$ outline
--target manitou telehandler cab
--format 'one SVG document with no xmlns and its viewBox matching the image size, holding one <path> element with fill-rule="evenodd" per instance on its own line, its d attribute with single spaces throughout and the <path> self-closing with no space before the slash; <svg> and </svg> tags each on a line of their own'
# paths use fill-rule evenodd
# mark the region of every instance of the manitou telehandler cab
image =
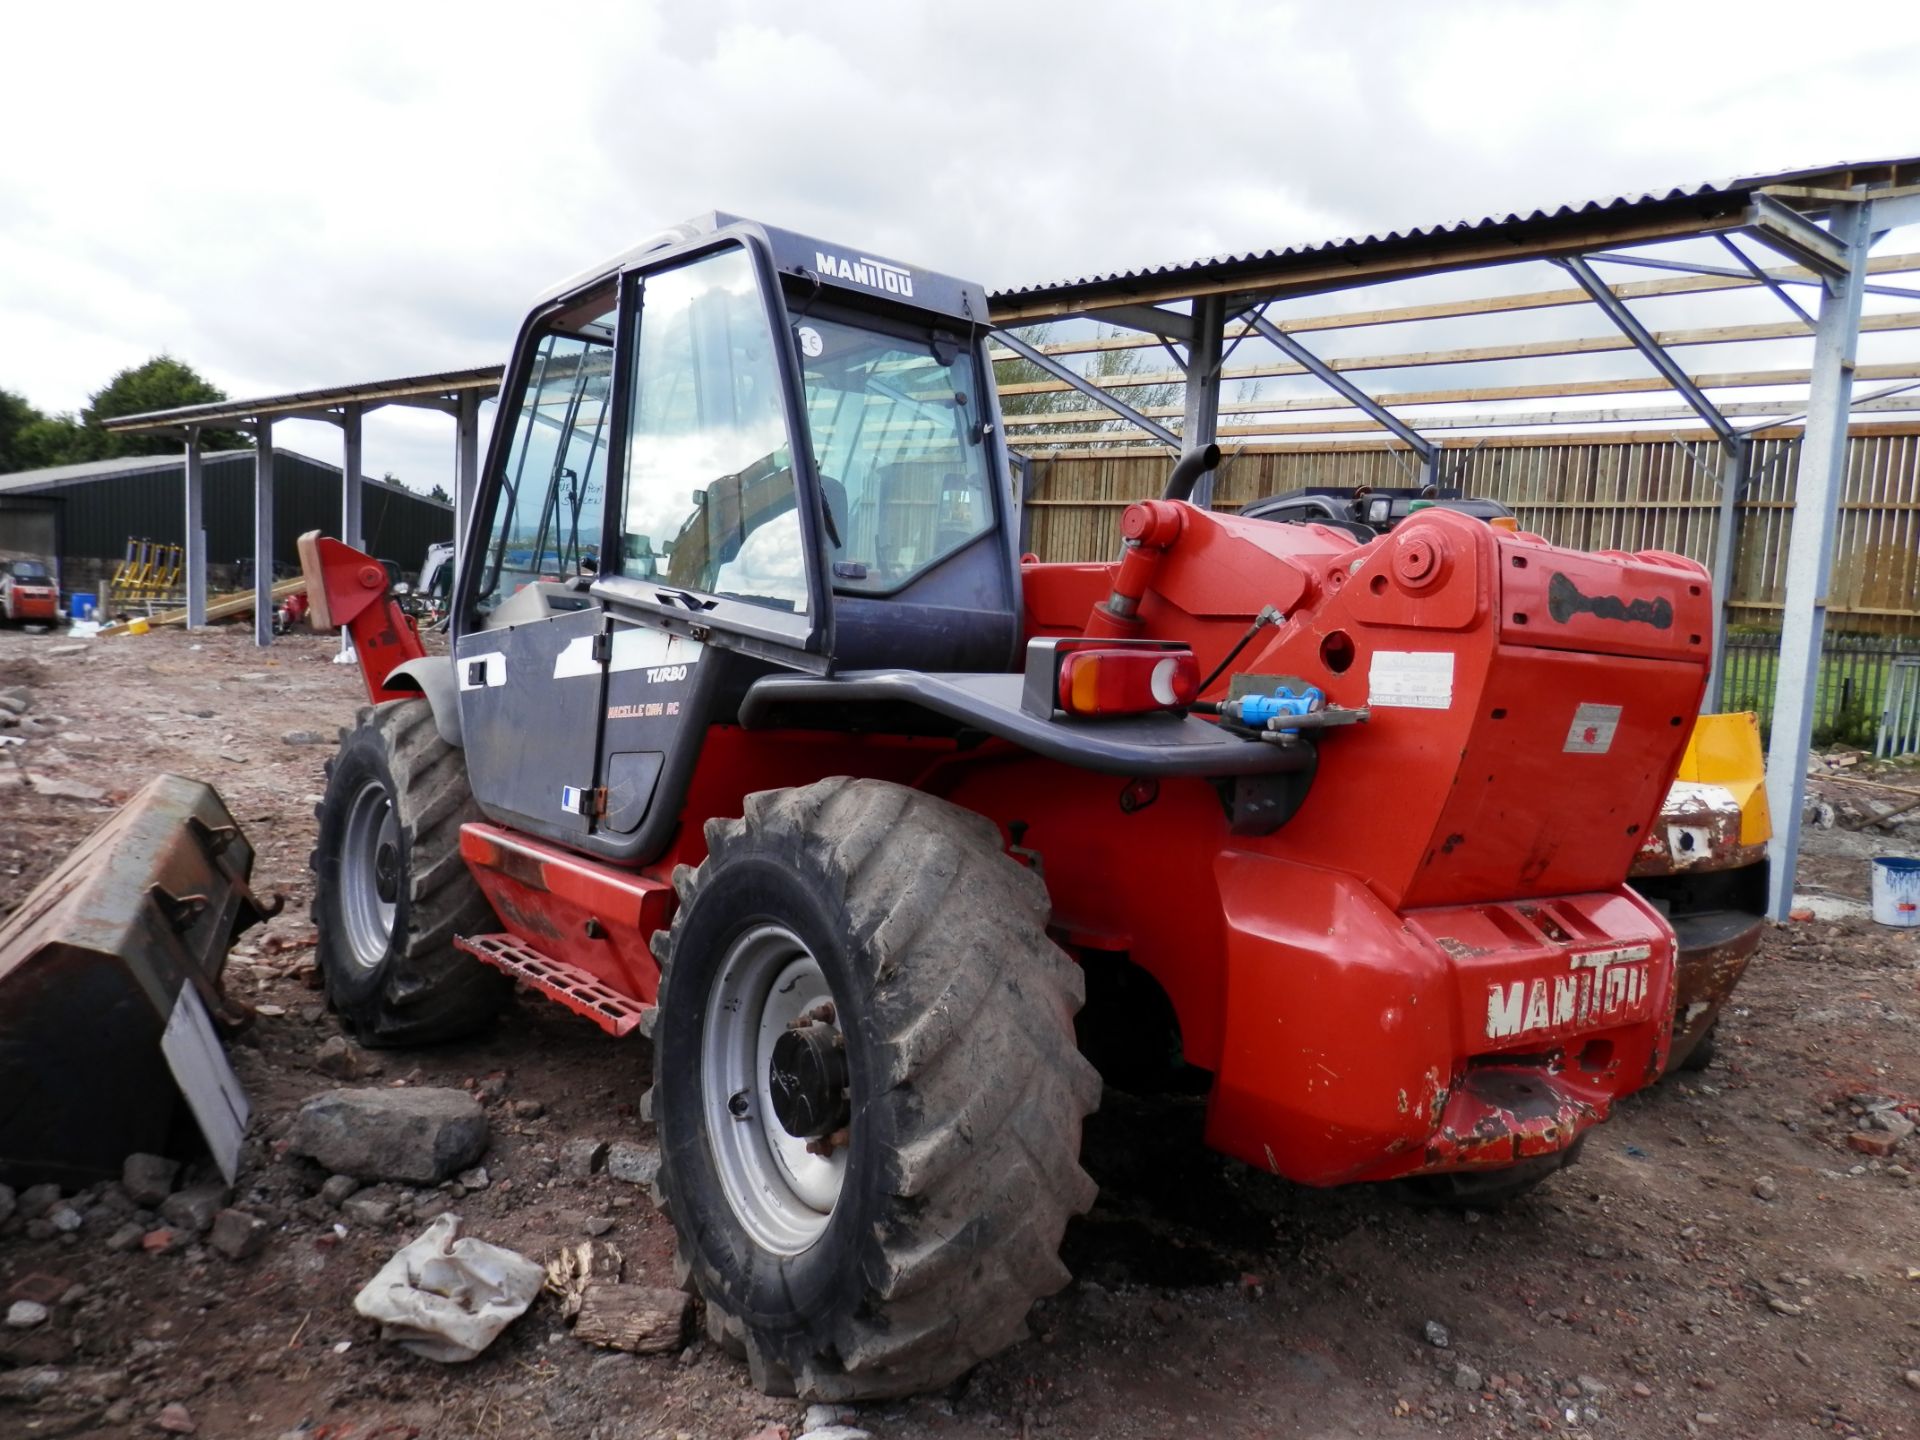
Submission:
<svg viewBox="0 0 1920 1440">
<path fill-rule="evenodd" d="M 1095 1195 L 1077 1152 L 1102 1082 L 1203 1077 L 1211 1145 L 1311 1186 L 1415 1178 L 1441 1188 L 1515 1190 L 1559 1166 L 1617 1099 L 1659 1076 L 1672 1020 L 1673 931 L 1624 881 L 1684 748 L 1708 661 L 1708 577 L 1679 556 L 1573 553 L 1442 508 L 1412 514 L 1385 536 L 1236 518 L 1187 503 L 1211 447 L 1174 465 L 1164 496 L 1129 507 L 1117 564 L 1024 562 L 989 360 L 986 297 L 977 285 L 718 214 L 593 269 L 538 301 L 517 340 L 452 602 L 450 655 L 427 656 L 377 563 L 331 540 L 302 541 L 316 625 L 351 629 L 373 699 L 331 763 L 314 862 L 321 960 L 332 1005 L 366 1044 L 403 1045 L 455 1036 L 487 1022 L 512 976 L 619 1034 L 649 1035 L 661 1201 L 714 1338 L 745 1352 L 757 1384 L 829 1399 L 903 1394 L 944 1383 L 1020 1336 L 1032 1301 L 1062 1286 L 1061 1232 Z"/>
</svg>

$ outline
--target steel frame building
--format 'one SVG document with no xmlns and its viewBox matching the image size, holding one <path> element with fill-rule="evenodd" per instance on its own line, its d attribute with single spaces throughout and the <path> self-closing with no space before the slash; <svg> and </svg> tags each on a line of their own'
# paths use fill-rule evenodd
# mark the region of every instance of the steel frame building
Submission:
<svg viewBox="0 0 1920 1440">
<path fill-rule="evenodd" d="M 1687 417 L 1699 423 L 1718 467 L 1720 513 L 1713 568 L 1717 605 L 1710 701 L 1719 697 L 1729 573 L 1750 442 L 1735 415 L 1798 413 L 1805 425 L 1791 540 L 1767 787 L 1775 825 L 1772 914 L 1782 920 L 1790 906 L 1848 421 L 1854 409 L 1920 409 L 1920 365 L 1872 367 L 1891 387 L 1857 398 L 1853 392 L 1862 329 L 1920 329 L 1920 315 L 1862 318 L 1867 294 L 1920 300 L 1920 290 L 1870 281 L 1870 274 L 1920 269 L 1920 256 L 1871 257 L 1886 232 L 1920 222 L 1920 157 L 1772 173 L 1532 212 L 999 290 L 989 297 L 1002 357 L 1024 358 L 1051 379 L 1029 388 L 1079 392 L 1089 408 L 1009 420 L 1010 442 L 1028 451 L 1157 444 L 1178 452 L 1223 439 L 1365 428 L 1407 451 L 1423 484 L 1446 477 L 1446 432 L 1543 423 L 1519 413 L 1422 422 L 1402 412 L 1434 403 L 1663 391 L 1678 396 L 1679 410 L 1544 416 L 1546 423 Z M 268 463 L 275 420 L 319 418 L 341 426 L 346 473 L 359 474 L 359 417 L 380 404 L 427 406 L 456 416 L 456 543 L 463 547 L 478 476 L 477 404 L 499 388 L 500 367 L 123 417 L 108 429 L 178 433 L 187 447 L 187 534 L 199 535 L 199 436 L 208 429 L 248 429 Z M 1317 330 L 1449 319 L 1590 304 L 1614 333 L 1584 341 L 1326 360 L 1302 336 Z M 1351 377 L 1363 371 L 1600 352 L 1634 351 L 1652 367 L 1653 376 L 1393 395 L 1373 395 Z M 1571 286 L 1360 312 L 1272 315 L 1284 302 L 1428 276 L 1543 261 L 1561 267 Z M 1627 303 L 1635 298 L 1742 288 L 1769 293 L 1788 315 L 1782 323 L 1663 334 L 1650 329 Z M 1176 369 L 1150 379 L 1177 382 L 1182 403 L 1151 413 L 1120 394 L 1142 376 L 1088 377 L 1064 359 L 1118 346 L 1161 347 Z M 1802 370 L 1693 375 L 1671 353 L 1681 346 L 1812 337 L 1812 360 Z M 1331 398 L 1222 405 L 1221 384 L 1237 374 L 1227 361 L 1245 345 L 1268 347 L 1277 360 L 1240 373 L 1312 376 Z M 1121 337 L 1036 345 L 1018 331 L 1069 318 L 1115 327 Z M 1338 410 L 1357 412 L 1363 420 L 1221 426 L 1221 416 Z M 1795 398 L 1753 406 L 1712 399 L 1708 392 L 1743 385 L 1792 386 Z M 1702 241 L 1719 244 L 1731 265 L 1659 253 L 1659 247 Z M 189 543 L 190 617 L 204 614 L 204 559 Z M 1671 278 L 1645 283 L 1609 283 L 1597 266 L 1657 270 Z M 1048 432 L 1092 418 L 1125 421 L 1122 431 Z M 357 544 L 361 532 L 351 493 L 343 502 L 342 535 Z M 262 599 L 256 610 L 257 643 L 271 644 L 271 606 Z M 263 546 L 270 540 L 270 491 L 255 505 Z M 1753 245 L 1789 263 L 1763 267 Z M 1194 496 L 1210 504 L 1210 480 Z M 1811 314 L 1794 292 L 1817 301 Z"/>
</svg>

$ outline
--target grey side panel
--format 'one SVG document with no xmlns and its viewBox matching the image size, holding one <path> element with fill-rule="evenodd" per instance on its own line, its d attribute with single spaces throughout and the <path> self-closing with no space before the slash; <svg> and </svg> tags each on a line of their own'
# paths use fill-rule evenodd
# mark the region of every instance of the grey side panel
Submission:
<svg viewBox="0 0 1920 1440">
<path fill-rule="evenodd" d="M 808 725 L 808 710 L 907 704 L 1009 741 L 1042 756 L 1084 769 L 1130 776 L 1225 776 L 1287 773 L 1311 768 L 1316 754 L 1308 741 L 1276 744 L 1242 737 L 1196 717 L 1165 713 L 1094 720 L 1042 720 L 1021 709 L 1022 674 L 936 674 L 891 670 L 848 672 L 832 679 L 782 674 L 761 678 L 750 687 L 740 711 L 741 725 L 752 730 Z"/>
<path fill-rule="evenodd" d="M 463 748 L 462 728 L 457 685 L 451 656 L 432 655 L 404 663 L 391 672 L 385 683 L 387 689 L 410 689 L 421 693 L 429 704 L 439 736 L 446 743 L 456 748 Z"/>
<path fill-rule="evenodd" d="M 738 696 L 738 667 L 755 663 L 716 645 L 703 646 L 649 623 L 629 624 L 614 615 L 613 657 L 607 680 L 601 779 L 607 791 L 607 815 L 579 847 L 616 864 L 643 864 L 657 857 L 680 825 L 680 805 L 713 723 L 732 719 L 728 693 Z"/>
<path fill-rule="evenodd" d="M 596 607 L 529 624 L 468 633 L 457 640 L 453 674 L 458 688 L 468 771 L 475 799 L 489 819 L 548 840 L 577 847 L 587 832 L 606 677 L 604 665 L 591 659 L 593 639 L 606 622 Z M 577 808 L 566 808 L 569 795 Z"/>
</svg>

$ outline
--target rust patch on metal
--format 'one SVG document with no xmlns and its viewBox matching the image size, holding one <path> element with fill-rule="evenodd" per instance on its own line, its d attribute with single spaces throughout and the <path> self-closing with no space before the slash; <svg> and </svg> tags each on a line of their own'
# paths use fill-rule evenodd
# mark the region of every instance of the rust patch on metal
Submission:
<svg viewBox="0 0 1920 1440">
<path fill-rule="evenodd" d="M 1694 870 L 1731 870 L 1757 861 L 1765 855 L 1766 844 L 1742 845 L 1742 813 L 1738 800 L 1722 786 L 1677 781 L 1670 787 L 1657 820 L 1649 827 L 1629 873 L 1635 876 L 1669 875 Z"/>
</svg>

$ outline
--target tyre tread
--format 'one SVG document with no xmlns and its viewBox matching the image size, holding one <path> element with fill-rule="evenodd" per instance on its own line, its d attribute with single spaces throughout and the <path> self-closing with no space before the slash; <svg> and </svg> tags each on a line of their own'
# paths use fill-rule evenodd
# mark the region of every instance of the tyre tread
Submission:
<svg viewBox="0 0 1920 1440">
<path fill-rule="evenodd" d="M 347 1002 L 330 982 L 330 999 L 361 1043 L 376 1048 L 432 1043 L 471 1035 L 492 1022 L 510 986 L 507 978 L 453 946 L 455 936 L 489 932 L 498 922 L 459 852 L 461 825 L 481 815 L 470 791 L 462 753 L 440 738 L 427 702 L 409 698 L 361 708 L 354 729 L 341 731 L 343 746 L 361 730 L 377 731 L 392 782 L 395 813 L 407 838 L 407 926 L 371 995 Z M 317 849 L 312 861 L 316 879 L 312 918 L 322 928 L 332 885 Z M 335 800 L 330 789 L 321 809 Z"/>
<path fill-rule="evenodd" d="M 709 1333 L 741 1334 L 757 1382 L 822 1400 L 872 1399 L 914 1393 L 945 1384 L 1025 1333 L 1030 1306 L 1068 1283 L 1058 1252 L 1066 1223 L 1091 1205 L 1096 1188 L 1077 1158 L 1082 1121 L 1098 1105 L 1099 1077 L 1074 1046 L 1072 1019 L 1085 997 L 1079 970 L 1045 935 L 1046 893 L 1038 877 L 1005 854 L 996 825 L 945 800 L 887 782 L 835 777 L 808 786 L 747 796 L 742 819 L 708 821 L 709 861 L 674 882 L 690 902 L 733 847 L 797 839 L 839 888 L 855 952 L 874 965 L 872 1001 L 884 1032 L 883 1096 L 898 1118 L 896 1161 L 858 1316 L 841 1320 L 838 1334 L 811 1330 L 778 1356 L 750 1325 L 729 1314 L 684 1234 L 678 1258 L 707 1305 Z M 674 1004 L 672 955 L 691 904 L 682 904 L 666 937 L 661 1006 Z M 969 967 L 946 963 L 956 956 L 989 961 Z M 670 1191 L 670 1157 L 663 1155 L 663 1190 Z M 906 963 L 932 950 L 940 963 Z"/>
</svg>

